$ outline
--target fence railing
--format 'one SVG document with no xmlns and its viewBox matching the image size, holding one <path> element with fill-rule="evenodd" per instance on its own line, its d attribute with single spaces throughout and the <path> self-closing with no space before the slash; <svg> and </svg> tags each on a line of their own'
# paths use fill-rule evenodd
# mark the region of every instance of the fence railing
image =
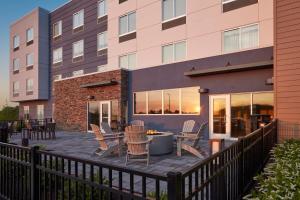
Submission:
<svg viewBox="0 0 300 200">
<path fill-rule="evenodd" d="M 34 200 L 73 199 L 111 199 L 115 200 L 122 199 L 154 199 L 158 200 L 163 199 L 175 200 L 196 199 L 223 199 L 239 199 L 250 189 L 253 182 L 253 177 L 262 169 L 269 158 L 269 152 L 277 142 L 276 125 L 276 120 L 268 125 L 235 142 L 229 147 L 211 156 L 192 168 L 183 173 L 177 172 L 169 172 L 166 176 L 146 173 L 140 171 L 67 156 L 56 154 L 52 152 L 40 150 L 36 147 L 30 148 L 26 148 L 3 143 L 0 143 L 0 199 L 30 199 Z"/>
</svg>

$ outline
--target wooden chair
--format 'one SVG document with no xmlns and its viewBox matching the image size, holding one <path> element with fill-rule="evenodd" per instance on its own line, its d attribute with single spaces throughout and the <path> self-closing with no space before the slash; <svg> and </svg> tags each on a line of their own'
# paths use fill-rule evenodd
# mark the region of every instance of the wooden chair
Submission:
<svg viewBox="0 0 300 200">
<path fill-rule="evenodd" d="M 177 155 L 180 156 L 182 155 L 182 149 L 187 151 L 193 154 L 199 158 L 204 158 L 202 154 L 200 153 L 198 145 L 201 136 L 204 132 L 206 127 L 207 127 L 208 123 L 203 123 L 200 127 L 197 133 L 186 133 L 177 137 Z"/>
<path fill-rule="evenodd" d="M 127 150 L 126 161 L 125 165 L 127 165 L 130 160 L 130 159 L 138 161 L 146 161 L 148 167 L 149 163 L 150 157 L 149 149 L 149 145 L 151 140 L 148 139 L 146 132 L 143 126 L 127 126 L 125 130 L 125 138 L 127 145 L 128 149 Z"/>
<path fill-rule="evenodd" d="M 101 122 L 100 125 L 101 129 L 100 129 L 103 134 L 106 135 L 113 135 L 115 134 L 120 135 L 124 133 L 120 132 L 113 132 L 109 124 L 105 122 Z"/>
<path fill-rule="evenodd" d="M 113 153 L 117 153 L 120 156 L 122 152 L 123 142 L 123 138 L 125 137 L 117 134 L 105 134 L 104 136 L 100 130 L 99 126 L 98 126 L 94 124 L 90 124 L 91 127 L 96 137 L 96 139 L 99 143 L 99 149 L 94 153 L 100 156 L 105 156 L 109 155 Z"/>
<path fill-rule="evenodd" d="M 131 120 L 131 125 L 134 126 L 140 126 L 144 127 L 144 121 L 140 120 L 133 120 L 132 122 Z"/>
<path fill-rule="evenodd" d="M 180 132 L 181 134 L 192 133 L 195 125 L 195 121 L 193 120 L 188 120 L 184 122 L 182 132 Z"/>
</svg>

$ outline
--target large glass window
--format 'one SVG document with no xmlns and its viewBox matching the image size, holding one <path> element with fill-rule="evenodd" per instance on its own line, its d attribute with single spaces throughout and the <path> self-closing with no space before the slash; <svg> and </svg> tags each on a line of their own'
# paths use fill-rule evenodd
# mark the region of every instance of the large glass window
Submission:
<svg viewBox="0 0 300 200">
<path fill-rule="evenodd" d="M 78 12 L 73 15 L 73 29 L 80 27 L 84 25 L 84 10 L 82 10 Z"/>
<path fill-rule="evenodd" d="M 125 55 L 119 57 L 119 67 L 125 69 L 134 69 L 136 66 L 136 55 L 137 54 L 134 53 Z"/>
<path fill-rule="evenodd" d="M 13 47 L 14 49 L 19 47 L 20 45 L 20 38 L 17 34 L 15 37 L 14 35 L 13 42 Z"/>
<path fill-rule="evenodd" d="M 175 18 L 182 16 L 184 16 L 186 13 L 186 0 L 162 0 L 162 3 L 163 21 L 169 20 Z"/>
<path fill-rule="evenodd" d="M 164 100 L 164 114 L 179 114 L 180 112 L 180 105 L 179 98 L 180 100 L 179 91 L 178 89 L 171 89 L 169 90 L 164 90 L 163 92 Z"/>
<path fill-rule="evenodd" d="M 186 57 L 186 41 L 181 41 L 183 42 L 179 42 L 172 44 L 166 45 L 162 47 L 162 62 L 164 63 L 168 63 L 180 61 L 184 60 Z"/>
<path fill-rule="evenodd" d="M 92 101 L 88 103 L 88 130 L 92 131 L 91 130 L 90 124 L 94 124 L 99 126 L 100 124 L 100 119 L 99 106 L 99 102 L 92 102 Z"/>
<path fill-rule="evenodd" d="M 256 115 L 268 115 L 272 118 L 274 115 L 274 94 L 270 92 L 267 92 L 263 93 L 254 93 L 253 96 L 253 114 Z"/>
<path fill-rule="evenodd" d="M 105 16 L 107 13 L 107 0 L 100 0 L 98 4 L 98 18 Z"/>
<path fill-rule="evenodd" d="M 34 58 L 33 53 L 29 53 L 31 54 L 27 54 L 26 57 L 26 66 L 29 66 L 27 67 L 32 66 L 34 65 Z"/>
<path fill-rule="evenodd" d="M 182 114 L 199 114 L 200 112 L 200 99 L 199 88 L 197 87 L 193 87 L 189 88 L 185 88 L 181 89 L 181 110 Z"/>
<path fill-rule="evenodd" d="M 246 49 L 254 48 L 258 46 L 259 44 L 259 28 L 257 24 L 254 25 L 237 28 L 232 30 L 226 31 L 223 34 L 223 51 L 226 52 L 231 52 Z"/>
<path fill-rule="evenodd" d="M 148 93 L 148 114 L 162 114 L 162 91 L 151 91 L 149 92 Z"/>
<path fill-rule="evenodd" d="M 59 63 L 62 62 L 62 58 L 63 48 L 61 47 L 62 48 L 55 49 L 53 52 L 53 64 Z"/>
<path fill-rule="evenodd" d="M 84 55 L 84 40 L 83 40 L 73 43 L 73 58 L 76 58 Z"/>
<path fill-rule="evenodd" d="M 133 12 L 129 13 L 125 15 L 120 17 L 119 20 L 119 35 L 122 35 L 133 32 L 136 30 L 136 12 Z"/>
<path fill-rule="evenodd" d="M 60 36 L 62 33 L 62 21 L 58 21 L 57 23 L 53 24 L 53 38 Z"/>
<path fill-rule="evenodd" d="M 107 33 L 106 31 L 98 34 L 98 43 L 97 47 L 98 51 L 107 47 Z"/>
<path fill-rule="evenodd" d="M 26 34 L 26 41 L 28 42 L 33 41 L 34 37 L 34 35 L 33 28 L 29 28 L 31 29 L 27 29 Z"/>
<path fill-rule="evenodd" d="M 13 59 L 13 71 L 16 71 L 20 69 L 20 61 L 17 57 L 16 59 Z"/>
<path fill-rule="evenodd" d="M 111 103 L 111 128 L 113 129 L 117 129 L 118 127 L 118 122 L 120 121 L 119 116 L 122 116 L 119 113 L 119 101 L 117 100 L 112 100 Z"/>
<path fill-rule="evenodd" d="M 139 93 L 134 93 L 134 114 L 147 114 L 147 93 L 145 92 L 137 92 Z"/>
<path fill-rule="evenodd" d="M 251 125 L 250 121 L 251 111 L 251 94 L 249 93 L 247 94 L 235 94 L 231 95 L 231 135 L 232 137 L 236 137 L 245 136 L 245 135 L 250 133 L 251 131 Z"/>
</svg>

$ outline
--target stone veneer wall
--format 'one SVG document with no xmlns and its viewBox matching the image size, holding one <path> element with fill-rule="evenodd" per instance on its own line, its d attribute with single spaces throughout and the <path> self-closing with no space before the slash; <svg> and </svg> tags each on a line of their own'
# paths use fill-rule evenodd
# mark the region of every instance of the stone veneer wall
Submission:
<svg viewBox="0 0 300 200">
<path fill-rule="evenodd" d="M 124 106 L 127 105 L 127 71 L 121 70 L 113 71 L 90 75 L 54 82 L 54 102 L 55 106 L 54 113 L 54 118 L 56 122 L 59 129 L 71 131 L 73 130 L 77 131 L 81 131 L 85 132 L 87 129 L 87 110 L 88 96 L 94 96 L 94 99 L 91 101 L 97 101 L 118 100 L 121 104 L 119 111 L 123 120 L 125 119 L 125 110 Z M 116 85 L 91 88 L 80 88 L 81 85 L 85 84 L 94 83 L 111 80 L 112 78 L 120 82 Z"/>
</svg>

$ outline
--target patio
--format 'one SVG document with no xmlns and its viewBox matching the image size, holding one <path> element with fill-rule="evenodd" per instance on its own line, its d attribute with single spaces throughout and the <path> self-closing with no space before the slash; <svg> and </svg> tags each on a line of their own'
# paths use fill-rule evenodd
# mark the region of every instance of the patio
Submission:
<svg viewBox="0 0 300 200">
<path fill-rule="evenodd" d="M 115 156 L 100 157 L 94 154 L 95 150 L 99 147 L 98 143 L 95 139 L 94 134 L 90 133 L 68 132 L 57 132 L 56 134 L 57 138 L 54 140 L 30 140 L 29 143 L 30 146 L 38 145 L 41 146 L 47 150 L 60 154 L 90 160 L 122 167 L 125 167 L 125 150 L 121 157 Z M 186 152 L 183 153 L 182 157 L 176 156 L 176 152 L 175 143 L 174 144 L 174 150 L 172 154 L 160 156 L 151 156 L 149 166 L 147 166 L 145 162 L 130 162 L 126 167 L 130 169 L 134 169 L 140 171 L 152 174 L 162 175 L 166 175 L 169 171 L 176 172 L 184 172 L 198 163 L 202 160 L 195 156 Z M 205 158 L 210 157 L 211 152 L 208 140 L 201 140 L 199 145 L 203 154 Z M 10 138 L 10 143 L 21 145 L 21 135 L 20 134 L 14 135 Z M 225 147 L 227 147 L 234 142 L 231 141 L 225 141 Z"/>
</svg>

